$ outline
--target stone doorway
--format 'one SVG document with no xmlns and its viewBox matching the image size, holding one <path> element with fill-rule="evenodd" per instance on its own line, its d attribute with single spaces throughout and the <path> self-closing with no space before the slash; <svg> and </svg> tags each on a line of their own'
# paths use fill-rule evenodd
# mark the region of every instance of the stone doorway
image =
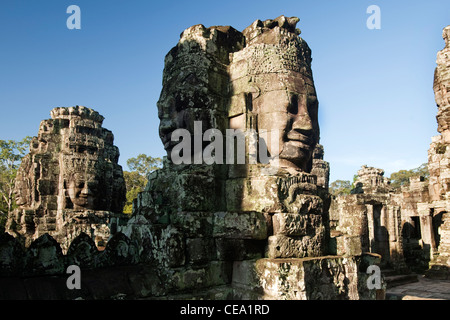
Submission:
<svg viewBox="0 0 450 320">
<path fill-rule="evenodd" d="M 390 261 L 389 238 L 389 234 L 386 225 L 385 209 L 382 204 L 373 204 L 373 237 L 371 240 L 371 252 L 379 254 L 382 256 L 382 265 L 386 265 Z"/>
</svg>

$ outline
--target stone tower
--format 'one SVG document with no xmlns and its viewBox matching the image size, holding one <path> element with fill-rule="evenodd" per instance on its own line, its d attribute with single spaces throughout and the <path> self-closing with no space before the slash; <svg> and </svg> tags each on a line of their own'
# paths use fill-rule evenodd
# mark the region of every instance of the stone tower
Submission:
<svg viewBox="0 0 450 320">
<path fill-rule="evenodd" d="M 27 245 L 44 233 L 48 233 L 59 242 L 63 250 L 67 249 L 72 240 L 82 232 L 89 234 L 99 247 L 103 246 L 114 229 L 123 207 L 125 199 L 125 186 L 122 169 L 118 164 L 119 150 L 113 143 L 113 133 L 102 127 L 103 117 L 98 112 L 82 106 L 54 108 L 51 112 L 51 119 L 43 120 L 40 125 L 38 135 L 32 139 L 29 153 L 23 159 L 17 175 L 15 188 L 16 202 L 19 206 L 8 218 L 6 231 L 18 237 Z"/>
<path fill-rule="evenodd" d="M 272 20 L 257 20 L 241 33 L 231 27 L 194 25 L 183 32 L 177 45 L 166 55 L 162 91 L 157 105 L 160 122 L 159 133 L 167 154 L 163 163 L 163 168 L 152 173 L 146 188 L 135 201 L 132 218 L 123 232 L 132 239 L 141 239 L 141 256 L 156 264 L 159 277 L 166 283 L 165 294 L 181 292 L 201 292 L 202 297 L 295 299 L 336 298 L 359 299 L 358 264 L 363 260 L 352 257 L 326 257 L 329 252 L 328 185 L 329 165 L 323 158 L 323 147 L 319 143 L 318 102 L 311 69 L 311 51 L 296 27 L 299 18 L 281 16 Z"/>
<path fill-rule="evenodd" d="M 429 191 L 430 203 L 419 204 L 418 207 L 421 218 L 421 227 L 426 231 L 422 233 L 425 242 L 427 243 L 432 259 L 431 264 L 433 272 L 443 273 L 449 276 L 450 258 L 450 170 L 449 166 L 450 152 L 450 51 L 450 26 L 443 28 L 443 38 L 445 42 L 445 47 L 437 53 L 436 67 L 434 75 L 434 87 L 435 99 L 438 110 L 436 118 L 440 135 L 433 137 L 428 154 L 428 168 L 430 173 L 428 189 Z"/>
</svg>

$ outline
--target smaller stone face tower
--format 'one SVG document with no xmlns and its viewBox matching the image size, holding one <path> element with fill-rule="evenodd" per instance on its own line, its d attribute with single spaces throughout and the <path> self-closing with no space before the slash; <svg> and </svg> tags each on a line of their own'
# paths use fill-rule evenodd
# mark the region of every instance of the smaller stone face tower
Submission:
<svg viewBox="0 0 450 320">
<path fill-rule="evenodd" d="M 19 206 L 8 218 L 7 231 L 23 240 L 26 245 L 44 233 L 48 233 L 60 243 L 63 250 L 67 250 L 67 246 L 80 232 L 84 232 L 92 237 L 100 248 L 110 235 L 114 215 L 121 213 L 125 199 L 125 186 L 122 169 L 118 164 L 119 150 L 113 143 L 113 134 L 102 126 L 104 117 L 94 110 L 82 106 L 54 108 L 51 112 L 51 119 L 43 120 L 40 125 L 38 136 L 33 138 L 30 147 L 30 153 L 24 157 L 17 175 L 15 188 L 16 202 Z"/>
</svg>

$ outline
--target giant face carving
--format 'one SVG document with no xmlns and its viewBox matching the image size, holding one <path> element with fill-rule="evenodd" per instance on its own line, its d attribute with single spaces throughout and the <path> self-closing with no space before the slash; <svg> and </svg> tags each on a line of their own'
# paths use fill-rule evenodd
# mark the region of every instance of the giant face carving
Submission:
<svg viewBox="0 0 450 320">
<path fill-rule="evenodd" d="M 281 166 L 291 167 L 305 171 L 309 170 L 308 166 L 314 149 L 318 141 L 319 134 L 318 115 L 318 103 L 315 90 L 313 86 L 309 85 L 302 74 L 295 72 L 290 72 L 289 77 L 292 81 L 288 85 L 289 90 L 282 89 L 268 90 L 253 101 L 258 117 L 258 131 L 266 130 L 269 132 L 278 132 L 278 146 L 267 143 L 269 153 L 273 156 L 279 156 Z"/>
<path fill-rule="evenodd" d="M 77 210 L 82 209 L 95 209 L 95 194 L 97 194 L 98 181 L 94 177 L 87 174 L 79 173 L 75 173 L 67 183 L 67 192 L 70 199 L 73 205 L 73 209 Z"/>
<path fill-rule="evenodd" d="M 215 111 L 212 110 L 205 111 L 211 103 L 212 98 L 207 97 L 200 89 L 203 84 L 199 82 L 194 82 L 188 90 L 180 90 L 173 86 L 168 86 L 163 88 L 163 95 L 166 96 L 158 101 L 158 109 L 160 121 L 159 130 L 159 134 L 169 158 L 173 147 L 180 142 L 172 141 L 171 138 L 173 131 L 177 129 L 185 129 L 194 134 L 194 121 L 202 121 L 204 128 L 210 128 L 213 122 L 212 118 Z M 194 78 L 194 75 L 190 75 Z"/>
</svg>

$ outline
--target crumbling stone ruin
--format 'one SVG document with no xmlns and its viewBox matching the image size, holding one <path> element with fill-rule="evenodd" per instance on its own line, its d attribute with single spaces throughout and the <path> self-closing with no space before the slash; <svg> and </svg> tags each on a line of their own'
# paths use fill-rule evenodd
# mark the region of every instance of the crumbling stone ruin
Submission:
<svg viewBox="0 0 450 320">
<path fill-rule="evenodd" d="M 405 271 L 401 242 L 401 224 L 400 207 L 397 203 L 388 179 L 384 177 L 384 171 L 377 168 L 363 166 L 358 172 L 358 179 L 354 182 L 355 187 L 350 195 L 336 198 L 332 201 L 330 212 L 330 218 L 332 222 L 332 235 L 338 254 L 357 254 L 361 252 L 371 252 L 380 254 L 382 258 L 381 263 L 382 267 L 393 265 L 399 272 Z"/>
<path fill-rule="evenodd" d="M 98 212 L 108 212 L 109 225 L 123 201 L 123 182 L 117 162 L 118 152 L 112 145 L 112 135 L 101 127 L 101 117 L 93 111 L 82 108 L 58 109 L 52 113 L 52 120 L 45 122 L 38 138 L 33 140 L 31 154 L 25 158 L 19 176 L 17 190 L 21 207 L 11 218 L 8 227 L 17 238 L 4 234 L 0 243 L 0 274 L 16 277 L 2 282 L 3 290 L 20 297 L 35 298 L 39 280 L 29 281 L 28 276 L 44 281 L 52 298 L 117 298 L 184 299 L 383 299 L 383 287 L 369 288 L 367 270 L 381 262 L 381 256 L 363 251 L 338 251 L 330 236 L 330 196 L 328 192 L 329 164 L 323 159 L 324 149 L 319 143 L 318 102 L 311 69 L 311 51 L 296 27 L 299 18 L 281 16 L 275 19 L 258 20 L 241 32 L 231 27 L 194 25 L 183 32 L 178 43 L 166 56 L 161 95 L 157 105 L 160 122 L 159 133 L 167 154 L 162 169 L 153 172 L 145 189 L 134 202 L 132 217 L 124 224 L 117 223 L 115 232 L 100 252 L 98 238 L 104 239 L 89 217 L 98 217 Z M 82 291 L 76 293 L 63 289 L 64 270 L 73 263 L 83 269 Z M 106 183 L 89 197 L 76 198 L 82 188 L 73 174 L 89 172 L 93 175 L 80 178 L 84 186 L 90 182 Z M 47 275 L 59 275 L 50 282 L 44 280 Z M 18 239 L 27 238 L 27 249 Z M 352 241 L 354 234 L 349 231 L 347 239 Z M 101 220 L 94 220 L 103 227 L 106 223 Z"/>
<path fill-rule="evenodd" d="M 403 186 L 400 192 L 394 192 L 389 184 L 389 180 L 385 178 L 383 170 L 364 166 L 358 173 L 358 177 L 351 195 L 338 197 L 332 201 L 330 213 L 333 239 L 337 246 L 338 254 L 345 251 L 353 253 L 363 251 L 378 253 L 382 256 L 382 267 L 391 268 L 402 274 L 409 271 L 426 272 L 426 276 L 450 279 L 450 251 L 449 182 L 450 173 L 448 164 L 450 157 L 449 145 L 450 141 L 448 110 L 450 106 L 450 26 L 443 29 L 443 37 L 445 41 L 445 48 L 438 52 L 434 77 L 434 86 L 435 98 L 438 109 L 437 115 L 438 131 L 440 135 L 433 137 L 428 153 L 428 168 L 430 175 L 427 181 L 420 177 L 411 178 L 409 186 Z"/>
<path fill-rule="evenodd" d="M 119 151 L 113 144 L 113 133 L 102 127 L 103 117 L 98 112 L 82 106 L 54 108 L 51 112 L 51 119 L 43 120 L 40 125 L 38 135 L 32 139 L 29 153 L 23 159 L 17 175 L 15 187 L 16 203 L 20 206 L 8 218 L 6 228 L 9 233 L 20 239 L 24 246 L 28 247 L 32 241 L 45 234 L 51 235 L 61 246 L 63 251 L 67 251 L 71 242 L 82 232 L 90 236 L 98 247 L 104 248 L 108 239 L 115 231 L 120 220 L 125 198 L 125 184 L 121 167 L 118 163 Z"/>
</svg>

